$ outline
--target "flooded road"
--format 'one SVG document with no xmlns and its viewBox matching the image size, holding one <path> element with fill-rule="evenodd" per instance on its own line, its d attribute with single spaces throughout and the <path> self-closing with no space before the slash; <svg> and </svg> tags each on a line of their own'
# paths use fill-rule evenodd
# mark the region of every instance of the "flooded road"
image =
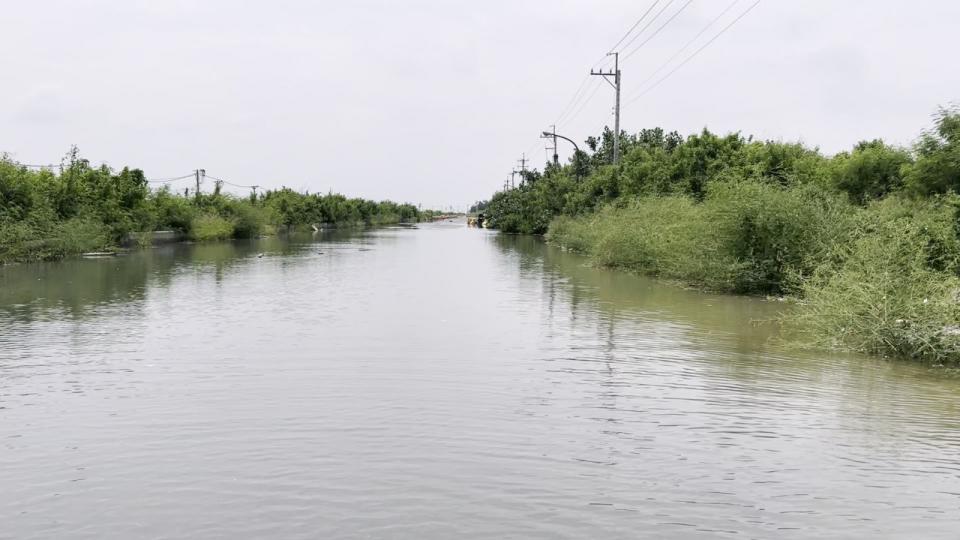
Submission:
<svg viewBox="0 0 960 540">
<path fill-rule="evenodd" d="M 0 538 L 400 538 L 958 538 L 960 534 L 960 382 L 912 365 L 854 356 L 801 352 L 782 346 L 769 323 L 783 304 L 687 291 L 628 274 L 587 268 L 582 258 L 550 248 L 533 238 L 503 236 L 454 223 L 295 239 L 167 247 L 116 258 L 0 267 Z"/>
</svg>

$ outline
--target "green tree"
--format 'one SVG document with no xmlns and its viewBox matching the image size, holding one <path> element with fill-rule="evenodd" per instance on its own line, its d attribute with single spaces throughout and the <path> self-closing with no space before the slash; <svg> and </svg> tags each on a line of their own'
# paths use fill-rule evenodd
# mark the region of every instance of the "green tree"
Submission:
<svg viewBox="0 0 960 540">
<path fill-rule="evenodd" d="M 934 129 L 924 133 L 913 148 L 918 158 L 913 164 L 905 168 L 905 181 L 910 191 L 917 195 L 929 195 L 951 191 L 960 192 L 960 109 L 956 108 L 950 109 L 942 108 L 936 113 Z"/>
<path fill-rule="evenodd" d="M 852 202 L 862 205 L 871 200 L 879 199 L 903 187 L 903 177 L 902 172 L 905 166 L 913 162 L 908 151 L 887 145 L 880 139 L 859 142 L 850 154 L 840 154 L 834 157 L 833 183 L 837 189 L 846 193 Z"/>
</svg>

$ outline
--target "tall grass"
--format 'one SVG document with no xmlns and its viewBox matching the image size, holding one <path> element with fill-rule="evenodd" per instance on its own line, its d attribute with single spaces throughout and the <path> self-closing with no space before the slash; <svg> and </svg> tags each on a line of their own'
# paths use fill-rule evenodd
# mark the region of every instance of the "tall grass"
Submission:
<svg viewBox="0 0 960 540">
<path fill-rule="evenodd" d="M 234 232 L 234 225 L 232 221 L 214 214 L 202 214 L 192 219 L 190 235 L 191 239 L 198 241 L 224 240 L 232 237 Z"/>
<path fill-rule="evenodd" d="M 791 317 L 799 337 L 819 346 L 847 349 L 870 353 L 913 358 L 934 363 L 960 364 L 960 281 L 957 274 L 960 251 L 954 229 L 956 222 L 951 205 L 939 201 L 923 203 L 890 199 L 875 206 L 864 216 L 850 243 L 837 245 L 834 260 L 823 265 L 813 277 L 804 283 L 801 304 Z"/>
<path fill-rule="evenodd" d="M 788 294 L 798 291 L 805 277 L 811 275 L 821 262 L 829 256 L 832 246 L 849 234 L 849 224 L 853 218 L 848 205 L 841 197 L 814 188 L 786 189 L 772 185 L 752 182 L 712 183 L 702 204 L 684 195 L 639 198 L 617 206 L 609 206 L 594 214 L 579 218 L 559 217 L 551 225 L 547 238 L 556 244 L 588 254 L 597 265 L 622 268 L 677 280 L 712 290 L 758 294 Z"/>
<path fill-rule="evenodd" d="M 34 261 L 53 260 L 86 252 L 102 250 L 112 245 L 110 229 L 103 224 L 94 220 L 79 218 L 73 218 L 60 222 L 37 222 L 31 219 L 13 223 L 0 223 L 0 264 L 17 261 Z"/>
<path fill-rule="evenodd" d="M 785 318 L 796 337 L 816 346 L 911 358 L 938 363 L 960 364 L 960 243 L 956 196 L 923 201 L 891 197 L 864 208 L 848 203 L 844 197 L 807 186 L 785 189 L 765 184 L 746 183 L 714 184 L 701 204 L 686 196 L 647 197 L 608 207 L 580 218 L 560 217 L 553 220 L 547 237 L 551 242 L 588 255 L 595 264 L 632 270 L 718 291 L 759 294 L 785 294 L 798 298 L 798 307 Z"/>
</svg>

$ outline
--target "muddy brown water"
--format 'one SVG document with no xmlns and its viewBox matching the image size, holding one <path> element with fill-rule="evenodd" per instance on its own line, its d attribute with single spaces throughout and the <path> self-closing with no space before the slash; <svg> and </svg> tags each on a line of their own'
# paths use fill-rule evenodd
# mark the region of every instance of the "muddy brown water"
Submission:
<svg viewBox="0 0 960 540">
<path fill-rule="evenodd" d="M 783 346 L 768 323 L 783 304 L 689 291 L 640 277 L 586 267 L 582 258 L 548 247 L 538 240 L 445 224 L 231 243 L 167 246 L 122 257 L 0 267 L 0 538 L 821 538 L 960 538 L 960 382 L 914 365 L 852 355 L 802 352 Z"/>
</svg>

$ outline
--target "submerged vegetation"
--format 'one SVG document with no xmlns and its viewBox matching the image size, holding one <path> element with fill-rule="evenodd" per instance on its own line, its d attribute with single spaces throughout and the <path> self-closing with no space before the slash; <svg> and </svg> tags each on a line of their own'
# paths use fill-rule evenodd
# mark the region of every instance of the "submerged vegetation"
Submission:
<svg viewBox="0 0 960 540">
<path fill-rule="evenodd" d="M 795 331 L 818 345 L 960 365 L 960 195 L 960 110 L 941 109 L 936 115 L 934 129 L 924 133 L 912 148 L 901 148 L 876 140 L 858 143 L 851 151 L 829 156 L 798 143 L 757 141 L 737 133 L 720 136 L 706 130 L 685 138 L 659 129 L 644 130 L 636 135 L 621 133 L 622 161 L 611 166 L 613 132 L 586 141 L 592 153 L 578 152 L 567 164 L 525 173 L 520 188 L 497 193 L 483 206 L 491 225 L 507 232 L 545 234 L 552 243 L 587 254 L 596 264 L 646 273 L 717 291 L 792 297 L 799 304 L 790 317 Z"/>
<path fill-rule="evenodd" d="M 35 170 L 19 164 L 5 156 L 0 156 L 0 264 L 13 261 L 46 260 L 112 247 L 124 242 L 134 233 L 171 230 L 197 241 L 255 237 L 265 232 L 323 225 L 346 226 L 380 225 L 429 219 L 432 212 L 421 212 L 416 206 L 388 201 L 379 202 L 331 194 L 324 195 L 300 193 L 286 188 L 266 192 L 260 196 L 238 197 L 222 193 L 218 187 L 211 193 L 174 193 L 168 186 L 153 190 L 141 170 L 125 168 L 118 172 L 106 166 L 95 167 L 80 157 L 74 147 L 56 172 L 48 168 Z"/>
</svg>

